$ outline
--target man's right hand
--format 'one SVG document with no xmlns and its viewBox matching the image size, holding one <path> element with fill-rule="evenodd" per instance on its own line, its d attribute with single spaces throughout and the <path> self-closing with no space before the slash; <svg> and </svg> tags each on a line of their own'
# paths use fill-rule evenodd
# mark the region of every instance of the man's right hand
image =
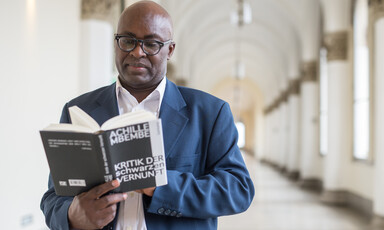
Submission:
<svg viewBox="0 0 384 230">
<path fill-rule="evenodd" d="M 69 223 L 71 228 L 80 229 L 101 229 L 113 220 L 116 214 L 117 203 L 126 199 L 128 194 L 124 193 L 119 193 L 107 195 L 103 196 L 103 195 L 112 190 L 116 188 L 120 185 L 116 179 L 93 188 L 87 192 L 82 193 L 75 197 L 70 206 L 68 211 L 68 215 Z"/>
</svg>

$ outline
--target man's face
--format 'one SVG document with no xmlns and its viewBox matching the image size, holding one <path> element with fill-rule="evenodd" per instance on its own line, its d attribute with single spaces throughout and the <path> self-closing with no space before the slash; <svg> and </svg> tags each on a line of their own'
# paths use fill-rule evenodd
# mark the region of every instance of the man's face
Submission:
<svg viewBox="0 0 384 230">
<path fill-rule="evenodd" d="M 164 45 L 158 54 L 151 56 L 144 53 L 140 46 L 140 42 L 138 42 L 134 50 L 127 52 L 120 50 L 120 49 L 115 41 L 115 58 L 116 66 L 120 76 L 122 83 L 132 88 L 139 89 L 145 89 L 156 85 L 161 81 L 164 76 L 166 71 L 167 61 L 172 55 L 175 46 L 173 43 Z M 138 39 L 151 39 L 163 42 L 172 39 L 171 27 L 167 19 L 158 15 L 142 14 L 133 12 L 123 15 L 120 21 L 117 31 L 118 35 L 129 35 Z"/>
</svg>

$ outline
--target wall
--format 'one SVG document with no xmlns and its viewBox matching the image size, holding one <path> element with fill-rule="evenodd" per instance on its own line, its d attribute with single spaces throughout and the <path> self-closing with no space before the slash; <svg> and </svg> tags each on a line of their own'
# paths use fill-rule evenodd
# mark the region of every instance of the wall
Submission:
<svg viewBox="0 0 384 230">
<path fill-rule="evenodd" d="M 34 229 L 38 230 L 47 228 L 43 222 L 43 216 L 39 208 L 41 196 L 47 187 L 48 168 L 39 134 L 39 130 L 50 123 L 58 122 L 62 107 L 66 101 L 78 94 L 79 63 L 80 0 L 57 1 L 45 0 L 29 0 L 23 1 L 17 0 L 15 1 L 0 1 L 0 26 L 2 30 L 0 46 L 0 106 L 1 110 L 0 118 L 2 122 L 0 132 L 1 152 L 0 171 L 3 176 L 0 194 L 0 211 L 1 229 Z"/>
</svg>

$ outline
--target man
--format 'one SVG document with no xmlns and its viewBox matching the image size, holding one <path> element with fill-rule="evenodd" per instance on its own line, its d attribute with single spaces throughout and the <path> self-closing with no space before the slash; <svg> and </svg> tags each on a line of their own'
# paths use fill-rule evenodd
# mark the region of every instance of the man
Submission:
<svg viewBox="0 0 384 230">
<path fill-rule="evenodd" d="M 56 196 L 51 179 L 49 183 L 49 189 L 42 198 L 41 208 L 45 215 L 47 224 L 51 229 L 150 229 L 163 230 L 182 229 L 217 229 L 217 217 L 242 212 L 248 208 L 253 198 L 254 192 L 253 185 L 237 145 L 237 133 L 228 104 L 221 100 L 200 91 L 176 86 L 165 78 L 167 63 L 175 50 L 175 44 L 172 40 L 173 35 L 172 22 L 167 12 L 158 4 L 148 1 L 141 1 L 125 9 L 120 18 L 117 30 L 115 48 L 116 66 L 119 73 L 117 82 L 74 99 L 66 104 L 60 122 L 69 123 L 68 106 L 77 105 L 93 117 L 99 124 L 116 115 L 138 109 L 150 110 L 162 119 L 168 182 L 168 185 L 127 193 L 109 194 L 108 192 L 120 185 L 116 180 L 100 185 L 73 198 Z"/>
</svg>

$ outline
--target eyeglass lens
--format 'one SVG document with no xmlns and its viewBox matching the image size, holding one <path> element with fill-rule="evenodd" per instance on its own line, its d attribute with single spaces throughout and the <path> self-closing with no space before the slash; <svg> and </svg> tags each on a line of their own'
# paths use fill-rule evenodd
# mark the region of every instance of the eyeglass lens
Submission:
<svg viewBox="0 0 384 230">
<path fill-rule="evenodd" d="M 161 46 L 160 44 L 153 40 L 144 40 L 141 46 L 144 52 L 151 55 L 151 54 L 155 54 L 160 51 Z M 131 51 L 136 47 L 138 40 L 133 38 L 125 37 L 120 37 L 119 40 L 119 44 L 120 48 L 126 51 Z"/>
</svg>

